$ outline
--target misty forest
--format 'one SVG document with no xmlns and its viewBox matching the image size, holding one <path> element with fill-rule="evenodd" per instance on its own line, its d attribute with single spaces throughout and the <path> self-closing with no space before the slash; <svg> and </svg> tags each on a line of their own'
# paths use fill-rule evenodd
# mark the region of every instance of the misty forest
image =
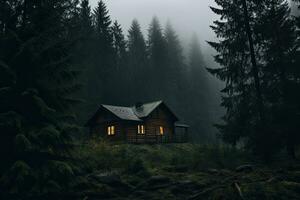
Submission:
<svg viewBox="0 0 300 200">
<path fill-rule="evenodd" d="M 140 2 L 114 11 L 110 1 L 100 0 L 0 0 L 0 199 L 11 200 L 30 199 L 115 200 L 161 199 L 198 200 L 257 200 L 264 199 L 287 200 L 300 199 L 300 0 L 209 0 L 207 19 L 194 19 L 197 24 L 184 20 L 161 19 L 159 12 L 153 13 L 146 24 L 142 12 L 131 12 L 139 9 L 138 5 L 153 1 Z M 184 34 L 176 28 L 188 24 L 197 30 L 205 30 L 202 21 L 211 22 L 207 27 L 212 34 L 205 38 L 196 31 L 187 30 Z M 124 12 L 127 8 L 127 16 L 135 15 L 130 20 L 130 24 L 122 24 L 112 13 Z M 184 15 L 197 16 L 192 13 L 204 11 L 195 7 L 188 13 L 180 12 L 177 17 L 184 19 Z"/>
</svg>

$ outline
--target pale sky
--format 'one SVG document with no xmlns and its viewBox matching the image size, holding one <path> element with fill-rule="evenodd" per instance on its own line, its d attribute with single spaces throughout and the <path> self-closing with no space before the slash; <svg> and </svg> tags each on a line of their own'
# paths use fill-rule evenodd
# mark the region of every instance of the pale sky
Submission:
<svg viewBox="0 0 300 200">
<path fill-rule="evenodd" d="M 182 41 L 184 46 L 188 43 L 193 33 L 197 34 L 203 46 L 203 51 L 207 50 L 207 46 L 205 40 L 214 40 L 214 35 L 209 27 L 216 18 L 217 20 L 217 16 L 213 14 L 209 7 L 210 6 L 215 5 L 214 0 L 105 0 L 107 6 L 109 10 L 112 20 L 117 20 L 122 26 L 126 35 L 131 23 L 134 18 L 138 19 L 145 34 L 147 33 L 148 26 L 153 16 L 157 16 L 160 20 L 161 24 L 164 26 L 169 19 L 173 26 L 178 33 Z M 97 4 L 98 0 L 90 0 L 90 2 L 93 7 Z"/>
</svg>

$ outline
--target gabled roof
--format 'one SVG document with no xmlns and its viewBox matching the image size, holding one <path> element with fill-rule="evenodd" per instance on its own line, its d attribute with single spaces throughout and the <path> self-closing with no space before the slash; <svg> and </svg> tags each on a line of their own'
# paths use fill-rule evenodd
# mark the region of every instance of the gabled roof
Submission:
<svg viewBox="0 0 300 200">
<path fill-rule="evenodd" d="M 134 108 L 128 107 L 113 106 L 109 105 L 101 105 L 116 116 L 120 118 L 120 119 L 134 121 L 140 121 L 142 120 L 138 118 L 133 109 Z"/>
<path fill-rule="evenodd" d="M 152 111 L 156 109 L 159 105 L 163 103 L 163 101 L 157 101 L 155 102 L 154 102 L 143 104 L 138 108 L 135 106 L 131 107 L 137 117 L 142 118 L 146 117 L 152 113 Z"/>
<path fill-rule="evenodd" d="M 142 104 L 137 107 L 138 106 L 125 107 L 121 106 L 117 106 L 101 104 L 100 108 L 97 111 L 92 118 L 88 121 L 86 125 L 88 125 L 94 118 L 100 110 L 104 108 L 106 110 L 110 112 L 117 117 L 123 120 L 134 121 L 143 121 L 143 117 L 144 118 L 148 116 L 158 107 L 162 104 L 164 104 L 167 109 L 173 114 L 176 120 L 178 120 L 178 119 L 174 113 L 162 102 L 164 101 L 157 101 L 153 102 Z"/>
</svg>

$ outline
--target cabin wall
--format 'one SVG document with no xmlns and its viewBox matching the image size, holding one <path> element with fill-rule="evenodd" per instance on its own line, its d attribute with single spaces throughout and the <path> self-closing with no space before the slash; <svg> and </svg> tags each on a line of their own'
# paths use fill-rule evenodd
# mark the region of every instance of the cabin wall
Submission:
<svg viewBox="0 0 300 200">
<path fill-rule="evenodd" d="M 162 105 L 153 111 L 148 117 L 144 118 L 142 122 L 134 121 L 127 121 L 121 120 L 109 112 L 105 111 L 100 112 L 94 119 L 94 125 L 92 125 L 90 130 L 93 137 L 101 137 L 108 140 L 115 141 L 122 141 L 130 143 L 166 143 L 173 142 L 175 129 L 174 124 L 176 120 L 170 112 L 166 107 Z M 115 135 L 108 135 L 107 130 L 108 126 L 115 126 Z M 145 125 L 145 134 L 138 134 L 138 125 Z M 164 134 L 160 136 L 160 126 L 164 127 Z"/>
<path fill-rule="evenodd" d="M 110 140 L 115 141 L 121 141 L 126 140 L 126 136 L 124 133 L 124 123 L 116 117 L 110 113 L 105 111 L 101 112 L 95 119 L 95 123 L 90 129 L 90 133 L 92 136 L 93 137 L 99 137 Z M 115 135 L 108 135 L 107 130 L 108 126 L 114 126 L 115 128 Z"/>
<path fill-rule="evenodd" d="M 165 107 L 160 107 L 152 112 L 150 116 L 146 119 L 145 118 L 146 132 L 147 136 L 150 138 L 158 140 L 168 141 L 172 141 L 172 137 L 174 134 L 174 122 L 173 118 L 170 113 L 169 113 Z M 160 126 L 164 127 L 164 135 L 162 136 L 160 135 L 159 128 Z"/>
<path fill-rule="evenodd" d="M 127 127 L 126 129 L 127 137 L 127 141 L 131 143 L 151 143 L 172 142 L 173 137 L 174 133 L 174 123 L 175 121 L 172 116 L 165 107 L 161 106 L 152 112 L 148 117 L 144 119 L 144 122 L 132 124 Z M 137 132 L 137 126 L 140 125 L 144 125 L 145 127 L 145 135 L 138 135 Z M 159 129 L 161 125 L 164 129 L 164 135 L 161 136 L 159 130 Z"/>
<path fill-rule="evenodd" d="M 141 143 L 145 142 L 144 137 L 140 135 L 136 134 L 138 133 L 138 125 L 141 124 L 142 126 L 143 122 L 139 123 L 140 122 L 127 122 L 125 125 L 125 130 L 126 138 L 127 142 L 132 143 Z"/>
</svg>

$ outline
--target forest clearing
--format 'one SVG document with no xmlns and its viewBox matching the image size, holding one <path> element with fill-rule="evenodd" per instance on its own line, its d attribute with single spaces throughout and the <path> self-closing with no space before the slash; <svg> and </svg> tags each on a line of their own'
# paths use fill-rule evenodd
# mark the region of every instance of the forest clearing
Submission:
<svg viewBox="0 0 300 200">
<path fill-rule="evenodd" d="M 173 199 L 192 200 L 202 199 L 221 200 L 261 199 L 288 200 L 300 198 L 300 164 L 297 160 L 292 162 L 284 156 L 266 164 L 245 152 L 228 147 L 213 145 L 178 144 L 158 145 L 129 145 L 123 144 L 113 145 L 103 141 L 94 141 L 87 144 L 78 146 L 74 152 L 75 160 L 67 162 L 74 169 L 66 173 L 65 169 L 60 169 L 51 176 L 59 176 L 64 183 L 68 179 L 67 188 L 63 191 L 56 185 L 49 185 L 47 194 L 33 195 L 26 195 L 19 193 L 25 199 L 68 199 L 77 200 L 88 199 L 93 200 L 106 199 L 131 200 L 146 199 L 169 200 Z M 3 199 L 17 198 L 19 195 L 3 195 Z M 25 176 L 23 184 L 28 184 Z"/>
<path fill-rule="evenodd" d="M 161 200 L 251 200 L 292 200 L 300 198 L 300 0 L 105 0 L 0 0 L 0 199 L 9 200 L 118 200 Z"/>
</svg>

